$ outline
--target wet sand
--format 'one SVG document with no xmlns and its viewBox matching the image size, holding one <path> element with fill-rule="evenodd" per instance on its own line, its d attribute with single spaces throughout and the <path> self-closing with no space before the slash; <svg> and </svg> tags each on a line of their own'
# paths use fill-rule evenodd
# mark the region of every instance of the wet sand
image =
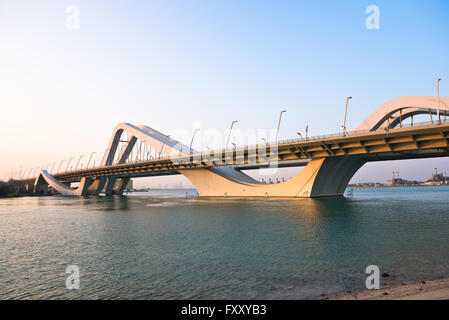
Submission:
<svg viewBox="0 0 449 320">
<path fill-rule="evenodd" d="M 333 300 L 449 300 L 449 278 L 442 279 L 439 279 L 427 281 L 421 281 L 409 284 L 404 284 L 394 285 L 389 287 L 381 288 L 378 290 L 368 290 L 368 289 L 358 292 L 341 295 L 331 298 Z"/>
</svg>

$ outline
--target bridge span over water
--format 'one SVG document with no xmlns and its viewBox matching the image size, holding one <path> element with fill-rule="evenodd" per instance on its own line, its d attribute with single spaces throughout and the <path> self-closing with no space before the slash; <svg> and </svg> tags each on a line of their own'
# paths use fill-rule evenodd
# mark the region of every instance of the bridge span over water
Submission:
<svg viewBox="0 0 449 320">
<path fill-rule="evenodd" d="M 197 190 L 200 196 L 209 197 L 309 197 L 342 196 L 352 176 L 367 162 L 374 161 L 437 157 L 449 156 L 449 123 L 446 118 L 449 114 L 449 98 L 440 96 L 437 108 L 437 97 L 423 96 L 407 96 L 391 100 L 377 109 L 352 132 L 317 137 L 286 140 L 266 144 L 250 145 L 231 149 L 211 150 L 199 152 L 193 150 L 181 143 L 147 126 L 121 123 L 115 127 L 106 152 L 100 166 L 52 174 L 42 169 L 37 175 L 21 181 L 36 193 L 47 193 L 50 189 L 63 195 L 104 195 L 122 194 L 130 178 L 181 174 L 187 177 Z M 285 182 L 273 184 L 264 184 L 245 174 L 242 170 L 269 167 L 288 167 L 305 166 L 298 174 Z M 142 147 L 141 141 L 157 150 L 168 152 L 171 155 L 154 158 L 144 158 L 137 161 L 130 161 L 130 156 L 134 150 Z M 425 123 L 413 123 L 413 117 L 419 114 L 428 114 L 430 122 Z M 72 188 L 71 183 L 80 183 L 76 188 Z M 410 120 L 408 124 L 403 124 L 406 119 Z"/>
</svg>

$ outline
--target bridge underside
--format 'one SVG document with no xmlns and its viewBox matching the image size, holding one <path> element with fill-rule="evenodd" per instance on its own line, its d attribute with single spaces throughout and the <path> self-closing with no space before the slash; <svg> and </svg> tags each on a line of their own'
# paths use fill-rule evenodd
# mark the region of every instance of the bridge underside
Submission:
<svg viewBox="0 0 449 320">
<path fill-rule="evenodd" d="M 397 153 L 397 152 L 374 154 L 339 156 L 315 159 L 307 161 L 298 162 L 297 166 L 306 165 L 301 171 L 290 179 L 282 183 L 270 184 L 261 183 L 251 178 L 241 171 L 238 175 L 230 175 L 216 169 L 217 167 L 207 168 L 185 169 L 170 172 L 130 174 L 126 176 L 120 176 L 114 175 L 95 178 L 81 178 L 79 185 L 76 189 L 70 187 L 70 182 L 60 182 L 43 169 L 32 186 L 36 193 L 48 193 L 50 188 L 59 194 L 67 196 L 83 196 L 105 194 L 106 196 L 123 194 L 125 187 L 132 177 L 144 177 L 177 174 L 182 174 L 191 181 L 200 196 L 205 197 L 261 197 L 270 198 L 274 197 L 297 198 L 342 196 L 352 176 L 367 162 L 438 157 L 449 157 L 449 149 L 429 149 L 427 150 L 417 150 Z M 251 165 L 238 167 L 242 169 L 254 169 Z"/>
</svg>

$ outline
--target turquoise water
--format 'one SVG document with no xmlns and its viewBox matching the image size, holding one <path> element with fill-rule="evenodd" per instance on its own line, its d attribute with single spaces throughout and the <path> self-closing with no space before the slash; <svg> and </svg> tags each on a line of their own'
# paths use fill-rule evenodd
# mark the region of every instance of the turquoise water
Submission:
<svg viewBox="0 0 449 320">
<path fill-rule="evenodd" d="M 191 189 L 187 198 L 186 191 L 154 191 L 148 194 L 131 194 L 127 196 L 79 198 L 51 197 L 39 197 L 0 199 L 0 299 L 91 299 L 95 298 L 112 299 L 281 299 L 315 298 L 364 288 L 366 266 L 374 264 L 392 276 L 382 279 L 381 285 L 449 276 L 449 187 L 425 187 L 420 188 L 399 188 L 355 189 L 352 197 L 340 198 L 288 200 L 238 199 L 207 200 L 194 197 Z M 80 290 L 68 290 L 65 286 L 67 265 L 78 265 L 80 272 Z"/>
</svg>

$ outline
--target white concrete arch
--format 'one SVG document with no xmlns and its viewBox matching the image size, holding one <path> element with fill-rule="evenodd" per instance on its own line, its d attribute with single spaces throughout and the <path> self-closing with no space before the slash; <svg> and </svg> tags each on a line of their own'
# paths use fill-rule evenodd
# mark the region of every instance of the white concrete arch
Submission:
<svg viewBox="0 0 449 320">
<path fill-rule="evenodd" d="M 385 128 L 389 125 L 390 128 L 400 125 L 400 122 L 417 114 L 429 114 L 429 110 L 432 115 L 437 115 L 437 97 L 433 96 L 404 96 L 402 97 L 396 98 L 389 101 L 384 104 L 377 109 L 356 128 L 355 131 L 362 130 L 369 130 L 373 131 L 381 128 Z M 449 97 L 439 97 L 440 116 L 444 116 L 444 111 L 449 116 Z"/>
<path fill-rule="evenodd" d="M 116 153 L 119 144 L 120 138 L 125 131 L 131 136 L 129 140 L 122 149 L 118 158 L 118 163 L 125 163 L 129 155 L 134 147 L 137 140 L 143 141 L 153 148 L 167 154 L 176 153 L 187 155 L 191 152 L 195 153 L 197 151 L 190 148 L 184 144 L 154 129 L 144 125 L 135 126 L 128 123 L 119 123 L 114 129 L 109 143 L 108 150 L 102 164 L 104 166 L 111 165 Z M 227 167 L 218 167 L 207 169 L 234 182 L 243 183 L 259 184 L 259 182 L 231 166 Z"/>
<path fill-rule="evenodd" d="M 148 145 L 157 150 L 169 155 L 172 152 L 187 154 L 190 152 L 187 146 L 151 128 L 144 125 L 135 126 L 128 123 L 119 123 L 114 129 L 105 156 L 102 161 L 102 166 L 112 165 L 113 163 L 122 134 L 126 131 L 130 136 L 130 138 L 121 152 L 118 158 L 118 163 L 124 163 L 127 159 L 137 140 L 144 141 Z"/>
<path fill-rule="evenodd" d="M 47 186 L 50 186 L 61 195 L 70 196 L 82 196 L 87 195 L 89 185 L 93 180 L 86 178 L 81 179 L 79 187 L 75 189 L 73 189 L 63 183 L 58 181 L 46 170 L 41 170 L 35 181 L 35 189 L 37 193 L 42 192 L 46 193 L 48 190 Z"/>
</svg>

